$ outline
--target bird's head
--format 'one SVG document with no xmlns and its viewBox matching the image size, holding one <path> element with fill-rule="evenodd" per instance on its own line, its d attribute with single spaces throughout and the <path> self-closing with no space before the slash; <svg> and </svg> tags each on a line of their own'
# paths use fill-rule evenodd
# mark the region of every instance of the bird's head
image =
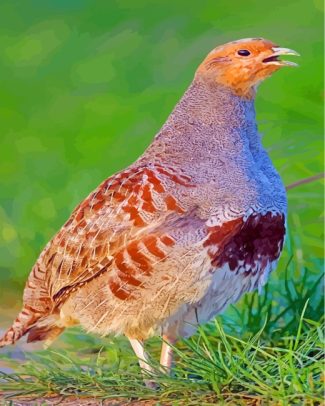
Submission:
<svg viewBox="0 0 325 406">
<path fill-rule="evenodd" d="M 298 66 L 295 62 L 281 60 L 279 56 L 286 55 L 295 55 L 300 56 L 297 52 L 287 48 L 283 48 L 268 40 L 261 38 L 253 38 L 251 39 L 244 39 L 227 43 L 212 50 L 204 60 L 196 72 L 196 76 L 203 79 L 217 83 L 232 89 L 235 94 L 250 99 L 254 97 L 256 88 L 259 83 L 283 66 Z"/>
</svg>

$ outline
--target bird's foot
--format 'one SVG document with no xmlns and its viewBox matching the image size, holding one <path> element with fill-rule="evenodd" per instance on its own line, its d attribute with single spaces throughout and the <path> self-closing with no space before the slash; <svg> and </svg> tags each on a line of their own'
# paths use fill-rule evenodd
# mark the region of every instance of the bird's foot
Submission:
<svg viewBox="0 0 325 406">
<path fill-rule="evenodd" d="M 144 379 L 145 386 L 149 389 L 154 390 L 158 390 L 159 388 L 159 384 L 153 379 Z"/>
</svg>

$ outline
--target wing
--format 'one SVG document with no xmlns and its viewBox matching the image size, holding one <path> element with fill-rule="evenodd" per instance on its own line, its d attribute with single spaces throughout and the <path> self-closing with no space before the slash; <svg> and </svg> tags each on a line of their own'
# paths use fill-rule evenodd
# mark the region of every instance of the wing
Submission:
<svg viewBox="0 0 325 406">
<path fill-rule="evenodd" d="M 69 219 L 44 250 L 37 264 L 40 272 L 45 274 L 46 284 L 50 297 L 55 301 L 60 300 L 74 288 L 87 282 L 114 266 L 118 271 L 121 280 L 128 284 L 135 285 L 141 283 L 134 274 L 134 268 L 146 275 L 151 271 L 149 262 L 162 261 L 166 258 L 168 250 L 174 245 L 175 241 L 168 232 L 171 225 L 181 219 L 187 218 L 189 208 L 182 207 L 181 203 L 173 194 L 172 190 L 193 187 L 188 177 L 157 165 L 144 165 L 130 168 L 113 176 L 105 181 L 76 208 Z M 123 297 L 127 294 L 113 281 L 110 287 L 113 293 L 117 296 Z M 137 264 L 133 267 L 132 262 Z"/>
</svg>

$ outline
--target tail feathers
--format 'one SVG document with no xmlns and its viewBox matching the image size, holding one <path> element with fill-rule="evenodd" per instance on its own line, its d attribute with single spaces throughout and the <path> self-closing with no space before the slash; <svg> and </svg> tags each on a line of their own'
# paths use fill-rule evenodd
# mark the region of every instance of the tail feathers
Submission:
<svg viewBox="0 0 325 406">
<path fill-rule="evenodd" d="M 14 321 L 12 325 L 6 332 L 0 340 L 0 348 L 9 345 L 13 344 L 29 331 L 32 327 L 43 315 L 39 313 L 32 308 L 28 306 L 24 306 L 23 308 Z"/>
<path fill-rule="evenodd" d="M 27 340 L 28 343 L 38 341 L 44 341 L 43 347 L 48 348 L 57 337 L 63 332 L 65 328 L 63 327 L 55 326 L 51 325 L 38 327 L 37 324 L 36 326 L 30 329 L 29 332 Z"/>
<path fill-rule="evenodd" d="M 48 316 L 38 313 L 27 307 L 24 307 L 11 326 L 0 340 L 0 348 L 12 344 L 13 344 L 23 336 L 28 333 L 27 343 L 38 341 L 44 341 L 44 347 L 46 348 L 62 333 L 65 328 L 62 324 L 59 323 L 59 316 L 56 314 L 52 314 Z"/>
</svg>

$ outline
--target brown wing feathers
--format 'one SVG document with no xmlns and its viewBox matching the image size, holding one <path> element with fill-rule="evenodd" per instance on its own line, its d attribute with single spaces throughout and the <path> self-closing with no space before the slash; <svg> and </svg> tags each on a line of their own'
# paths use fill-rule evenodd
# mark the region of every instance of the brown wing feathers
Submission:
<svg viewBox="0 0 325 406">
<path fill-rule="evenodd" d="M 142 276 L 153 272 L 152 257 L 159 261 L 163 260 L 174 243 L 173 239 L 164 232 L 149 232 L 153 229 L 158 229 L 164 218 L 171 212 L 182 215 L 185 211 L 171 194 L 166 192 L 164 184 L 164 177 L 178 185 L 189 186 L 189 178 L 158 166 L 153 168 L 144 167 L 132 168 L 117 174 L 103 182 L 98 188 L 75 209 L 70 218 L 58 233 L 45 248 L 30 274 L 24 293 L 24 308 L 0 342 L 0 346 L 14 342 L 34 327 L 34 332 L 30 334 L 29 340 L 45 338 L 49 333 L 47 327 L 36 328 L 38 320 L 42 320 L 59 308 L 71 291 L 77 289 L 109 269 L 113 263 L 118 272 L 117 277 L 109 279 L 109 287 L 113 295 L 122 300 L 133 298 L 130 287 L 140 286 Z M 36 308 L 28 307 L 27 303 L 33 303 Z M 143 251 L 149 253 L 150 259 Z M 134 237 L 137 233 L 141 237 Z"/>
</svg>

